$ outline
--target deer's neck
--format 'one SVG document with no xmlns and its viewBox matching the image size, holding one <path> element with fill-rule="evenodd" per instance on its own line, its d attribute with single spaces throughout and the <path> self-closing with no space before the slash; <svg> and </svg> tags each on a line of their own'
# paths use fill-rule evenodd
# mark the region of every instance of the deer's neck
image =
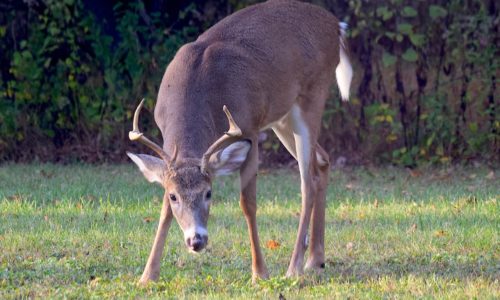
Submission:
<svg viewBox="0 0 500 300">
<path fill-rule="evenodd" d="M 195 108 L 204 105 L 200 103 L 185 104 L 181 109 L 169 109 L 166 114 L 166 120 L 162 124 L 158 124 L 161 130 L 164 144 L 163 147 L 166 152 L 170 154 L 174 153 L 174 148 L 177 147 L 177 152 L 178 158 L 201 158 L 210 145 L 216 138 L 216 134 L 213 121 L 210 116 L 210 113 L 203 109 L 197 109 Z"/>
</svg>

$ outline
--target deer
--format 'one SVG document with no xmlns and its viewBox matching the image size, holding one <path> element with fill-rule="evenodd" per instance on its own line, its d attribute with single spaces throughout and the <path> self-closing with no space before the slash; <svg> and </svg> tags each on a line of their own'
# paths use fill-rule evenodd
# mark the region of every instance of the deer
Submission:
<svg viewBox="0 0 500 300">
<path fill-rule="evenodd" d="M 161 81 L 154 111 L 154 118 L 163 138 L 163 148 L 149 139 L 139 130 L 139 116 L 145 99 L 138 105 L 133 118 L 133 129 L 129 134 L 130 140 L 141 143 L 155 152 L 158 156 L 126 152 L 149 182 L 160 184 L 165 189 L 159 222 L 151 251 L 139 283 L 143 284 L 159 280 L 160 264 L 167 234 L 174 216 L 183 233 L 185 244 L 189 252 L 200 252 L 206 247 L 208 240 L 207 225 L 212 198 L 212 184 L 216 177 L 238 172 L 240 187 L 239 203 L 247 223 L 252 259 L 252 280 L 268 279 L 269 275 L 260 246 L 256 216 L 257 207 L 258 137 L 261 130 L 272 129 L 286 149 L 297 161 L 300 175 L 301 209 L 297 234 L 286 277 L 302 276 L 304 269 L 321 272 L 325 269 L 325 253 L 324 248 L 326 196 L 330 165 L 328 153 L 318 144 L 323 110 L 335 77 L 343 100 L 348 101 L 353 72 L 349 58 L 346 37 L 346 25 L 325 9 L 311 4 L 289 0 L 272 0 L 244 8 L 223 19 L 200 35 L 196 40 L 182 46 L 168 65 Z M 304 255 L 310 245 L 309 254 L 304 267 Z"/>
</svg>

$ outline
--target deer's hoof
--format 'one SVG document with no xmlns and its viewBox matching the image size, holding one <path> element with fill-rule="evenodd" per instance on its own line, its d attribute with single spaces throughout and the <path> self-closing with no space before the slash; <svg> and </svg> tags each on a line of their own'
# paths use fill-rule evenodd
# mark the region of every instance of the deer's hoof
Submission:
<svg viewBox="0 0 500 300">
<path fill-rule="evenodd" d="M 252 284 L 256 285 L 255 284 L 259 281 L 261 280 L 265 280 L 269 279 L 269 275 L 267 271 L 263 272 L 257 273 L 253 273 L 252 276 Z"/>
<path fill-rule="evenodd" d="M 303 275 L 303 269 L 299 267 L 295 267 L 293 268 L 289 268 L 286 274 L 286 277 L 289 278 L 298 277 L 302 275 Z"/>
<path fill-rule="evenodd" d="M 155 278 L 147 276 L 142 276 L 138 282 L 137 285 L 141 287 L 145 287 L 149 285 L 149 284 L 158 280 L 158 278 Z"/>
<path fill-rule="evenodd" d="M 325 268 L 325 263 L 322 261 L 308 260 L 305 266 L 305 270 L 307 271 L 311 271 L 315 273 L 320 274 L 324 272 Z"/>
</svg>

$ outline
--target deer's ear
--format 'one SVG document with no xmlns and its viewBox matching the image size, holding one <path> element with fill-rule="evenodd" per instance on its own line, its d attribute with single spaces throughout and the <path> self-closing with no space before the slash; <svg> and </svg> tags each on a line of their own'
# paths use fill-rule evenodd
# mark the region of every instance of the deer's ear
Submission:
<svg viewBox="0 0 500 300">
<path fill-rule="evenodd" d="M 210 172 L 216 176 L 228 175 L 239 169 L 243 163 L 246 159 L 249 151 L 251 147 L 251 142 L 246 140 L 242 141 L 238 141 L 231 144 L 226 147 L 212 155 L 209 161 L 208 167 L 210 170 Z"/>
<path fill-rule="evenodd" d="M 166 167 L 166 164 L 163 160 L 153 156 L 142 154 L 135 154 L 128 152 L 126 153 L 138 167 L 145 177 L 149 182 L 154 182 L 158 183 L 162 185 L 163 181 L 164 171 Z"/>
</svg>

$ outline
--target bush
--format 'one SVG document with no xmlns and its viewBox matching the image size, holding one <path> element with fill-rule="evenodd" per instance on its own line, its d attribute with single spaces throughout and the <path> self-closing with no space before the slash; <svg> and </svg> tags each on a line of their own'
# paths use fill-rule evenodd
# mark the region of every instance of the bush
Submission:
<svg viewBox="0 0 500 300">
<path fill-rule="evenodd" d="M 327 104 L 321 141 L 332 154 L 346 156 L 353 162 L 390 162 L 410 166 L 423 162 L 447 163 L 452 160 L 483 159 L 498 159 L 500 123 L 496 107 L 496 85 L 498 69 L 498 4 L 494 1 L 445 1 L 419 2 L 404 0 L 376 1 L 352 0 L 347 4 L 342 1 L 318 1 L 350 24 L 350 43 L 356 74 L 350 103 L 341 103 L 333 87 L 332 99 Z M 105 24 L 78 0 L 49 1 L 5 2 L 0 13 L 0 59 L 2 66 L 0 77 L 0 160 L 102 161 L 123 159 L 125 148 L 134 147 L 127 139 L 132 111 L 141 98 L 155 99 L 164 69 L 178 49 L 223 16 L 256 1 L 208 1 L 203 4 L 181 6 L 169 17 L 165 11 L 152 9 L 151 1 L 114 5 L 114 35 L 104 31 Z M 285 152 L 274 138 L 264 144 L 264 153 L 274 161 Z M 158 139 L 158 132 L 150 114 L 144 114 L 143 127 Z M 147 101 L 147 107 L 152 111 L 154 101 Z"/>
</svg>

